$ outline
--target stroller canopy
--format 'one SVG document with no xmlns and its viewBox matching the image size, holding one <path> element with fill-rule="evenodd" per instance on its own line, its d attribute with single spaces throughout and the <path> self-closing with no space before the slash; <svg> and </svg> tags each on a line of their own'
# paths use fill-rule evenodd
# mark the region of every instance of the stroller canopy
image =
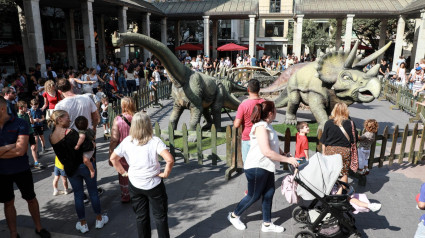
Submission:
<svg viewBox="0 0 425 238">
<path fill-rule="evenodd" d="M 299 166 L 299 170 L 298 174 L 300 180 L 305 183 L 308 187 L 318 194 L 320 197 L 324 197 L 325 195 L 329 195 L 340 174 L 342 167 L 342 159 L 341 155 L 337 155 L 325 156 L 320 153 L 317 153 L 311 157 L 307 163 Z M 297 194 L 305 200 L 313 200 L 315 197 L 311 194 L 304 188 L 301 186 L 297 186 Z"/>
</svg>

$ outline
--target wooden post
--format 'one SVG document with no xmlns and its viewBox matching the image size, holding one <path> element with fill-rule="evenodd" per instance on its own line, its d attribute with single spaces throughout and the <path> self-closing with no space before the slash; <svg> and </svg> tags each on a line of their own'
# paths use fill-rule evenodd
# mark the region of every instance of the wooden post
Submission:
<svg viewBox="0 0 425 238">
<path fill-rule="evenodd" d="M 379 167 L 380 169 L 383 165 L 385 154 L 386 147 L 388 138 L 388 126 L 386 126 L 384 130 L 383 135 L 381 149 L 379 160 Z M 369 163 L 369 168 L 371 168 L 371 166 Z M 376 139 L 376 136 L 375 137 Z"/>
<path fill-rule="evenodd" d="M 236 170 L 238 173 L 243 171 L 243 167 L 242 152 L 242 145 L 241 147 L 242 139 L 241 141 L 242 135 L 242 128 L 241 128 L 237 130 L 237 141 L 236 139 L 237 144 L 236 148 L 236 152 L 237 158 L 236 156 L 237 162 L 237 168 Z"/>
<path fill-rule="evenodd" d="M 211 141 L 212 159 L 212 165 L 217 165 L 217 134 L 215 125 L 213 124 L 211 128 Z"/>
<path fill-rule="evenodd" d="M 407 123 L 403 132 L 402 141 L 402 142 L 400 150 L 399 159 L 398 163 L 401 164 L 403 160 L 405 151 L 406 144 L 408 133 L 408 125 Z"/>
<path fill-rule="evenodd" d="M 184 163 L 188 163 L 189 161 L 189 156 L 188 141 L 188 133 L 186 123 L 183 123 L 182 129 L 183 139 L 183 149 Z"/>
<path fill-rule="evenodd" d="M 289 153 L 290 151 L 291 134 L 291 133 L 289 128 L 288 127 L 285 131 L 285 135 L 284 148 L 283 150 L 285 154 Z M 288 169 L 288 165 L 287 163 L 283 163 L 283 168 L 284 170 L 288 170 L 289 168 Z"/>
<path fill-rule="evenodd" d="M 232 160 L 231 162 L 232 152 L 232 130 L 230 126 L 227 126 L 226 129 L 226 158 L 227 166 L 231 166 Z"/>
<path fill-rule="evenodd" d="M 399 128 L 397 124 L 394 130 L 392 138 L 392 142 L 389 158 L 389 166 L 392 166 L 394 158 L 395 158 L 395 151 L 398 138 L 398 132 Z"/>
<path fill-rule="evenodd" d="M 413 163 L 415 161 L 413 161 L 415 153 L 416 138 L 418 133 L 418 123 L 415 123 L 415 125 L 413 129 L 412 137 L 411 142 L 409 154 L 408 161 L 409 162 Z"/>
<path fill-rule="evenodd" d="M 389 107 L 393 110 L 394 109 L 400 109 L 400 103 L 402 92 L 401 92 L 402 90 L 401 86 L 398 86 L 397 90 L 396 99 L 396 105 Z"/>
<path fill-rule="evenodd" d="M 372 169 L 375 158 L 376 142 L 377 135 L 375 134 L 374 140 L 371 146 L 370 151 L 369 161 L 368 168 L 371 169 Z"/>
<path fill-rule="evenodd" d="M 155 135 L 162 140 L 160 127 L 159 126 L 158 122 L 156 122 L 154 127 L 155 131 Z M 163 159 L 160 155 L 158 156 L 159 160 L 163 160 Z"/>
<path fill-rule="evenodd" d="M 171 126 L 171 122 L 169 122 L 168 130 L 169 134 L 169 146 L 171 155 L 174 157 L 174 161 L 176 156 L 175 150 L 174 135 L 174 130 L 172 124 Z"/>
<path fill-rule="evenodd" d="M 236 127 L 232 127 L 232 134 L 233 136 L 231 140 L 231 166 L 226 170 L 225 175 L 225 179 L 227 182 L 230 178 L 232 173 L 236 171 L 237 169 L 237 157 L 236 153 L 237 137 L 237 129 Z"/>
<path fill-rule="evenodd" d="M 316 151 L 322 153 L 323 155 L 324 151 L 322 151 L 322 144 L 320 143 L 320 139 L 322 135 L 322 131 L 323 130 L 319 129 L 317 134 L 317 138 L 318 142 L 317 141 Z"/>
<path fill-rule="evenodd" d="M 420 143 L 419 150 L 416 157 L 415 156 L 414 164 L 417 164 L 418 162 L 418 161 L 422 160 L 424 146 L 425 140 L 425 126 L 422 130 L 421 139 Z"/>
<path fill-rule="evenodd" d="M 196 129 L 197 144 L 197 148 L 198 164 L 202 165 L 203 164 L 203 160 L 202 145 L 202 133 L 201 128 L 199 123 L 198 122 Z"/>
</svg>

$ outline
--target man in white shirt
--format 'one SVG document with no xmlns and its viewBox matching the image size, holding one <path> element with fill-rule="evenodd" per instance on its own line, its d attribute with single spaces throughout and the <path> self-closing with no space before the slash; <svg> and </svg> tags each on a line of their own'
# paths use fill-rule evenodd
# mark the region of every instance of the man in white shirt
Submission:
<svg viewBox="0 0 425 238">
<path fill-rule="evenodd" d="M 159 70 L 160 72 L 160 70 L 158 66 L 156 66 L 155 69 L 154 73 L 153 71 L 153 76 L 155 79 L 155 80 L 157 83 L 161 81 Z"/>
</svg>

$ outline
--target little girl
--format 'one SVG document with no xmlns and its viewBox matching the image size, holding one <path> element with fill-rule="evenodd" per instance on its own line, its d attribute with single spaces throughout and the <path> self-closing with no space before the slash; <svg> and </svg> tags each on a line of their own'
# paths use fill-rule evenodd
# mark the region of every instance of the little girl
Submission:
<svg viewBox="0 0 425 238">
<path fill-rule="evenodd" d="M 79 139 L 74 149 L 79 150 L 81 145 L 82 145 L 86 138 L 86 136 L 89 141 L 94 141 L 95 136 L 95 134 L 94 130 L 90 129 L 88 129 L 88 120 L 86 117 L 82 116 L 78 116 L 75 120 L 75 125 L 79 131 Z M 93 166 L 90 160 L 92 157 L 94 153 L 94 142 L 93 143 L 93 147 L 89 148 L 83 148 L 84 153 L 83 154 L 83 160 L 84 164 L 88 167 L 92 179 L 95 175 L 95 171 Z"/>
<path fill-rule="evenodd" d="M 359 139 L 358 155 L 359 163 L 359 168 L 358 173 L 361 174 L 369 174 L 368 164 L 368 160 L 370 155 L 370 150 L 371 146 L 374 141 L 375 133 L 377 133 L 378 129 L 378 124 L 376 120 L 372 119 L 369 119 L 364 122 L 364 127 L 366 131 Z"/>
<path fill-rule="evenodd" d="M 110 133 L 109 120 L 108 113 L 109 103 L 108 98 L 104 97 L 100 100 L 102 101 L 101 110 L 102 108 L 101 117 L 101 122 L 103 125 L 104 130 L 104 134 L 106 134 Z"/>
</svg>

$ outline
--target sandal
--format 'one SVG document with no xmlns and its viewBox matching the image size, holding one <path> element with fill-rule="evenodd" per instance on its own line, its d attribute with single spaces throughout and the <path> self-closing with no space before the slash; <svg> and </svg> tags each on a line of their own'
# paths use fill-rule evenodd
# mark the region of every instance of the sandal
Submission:
<svg viewBox="0 0 425 238">
<path fill-rule="evenodd" d="M 366 168 L 365 171 L 365 175 L 368 175 L 369 173 L 370 172 L 368 168 Z"/>
</svg>

